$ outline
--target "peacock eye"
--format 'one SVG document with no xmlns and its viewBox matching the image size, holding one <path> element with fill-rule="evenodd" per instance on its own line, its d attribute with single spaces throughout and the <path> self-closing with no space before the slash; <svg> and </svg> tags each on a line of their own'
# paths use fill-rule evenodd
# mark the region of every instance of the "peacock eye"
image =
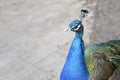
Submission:
<svg viewBox="0 0 120 80">
<path fill-rule="evenodd" d="M 74 29 L 78 28 L 78 25 L 75 25 Z"/>
</svg>

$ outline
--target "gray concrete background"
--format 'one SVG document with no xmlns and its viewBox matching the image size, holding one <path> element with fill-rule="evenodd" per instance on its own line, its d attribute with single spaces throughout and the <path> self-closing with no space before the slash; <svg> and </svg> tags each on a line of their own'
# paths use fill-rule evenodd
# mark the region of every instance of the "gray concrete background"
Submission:
<svg viewBox="0 0 120 80">
<path fill-rule="evenodd" d="M 118 0 L 107 0 L 103 1 L 105 0 L 100 1 L 102 0 L 98 0 L 96 1 L 97 5 L 96 8 L 94 12 L 95 12 L 94 15 L 95 16 L 94 25 L 92 28 L 92 31 L 93 29 L 90 39 L 91 37 L 90 41 L 91 39 L 91 43 L 96 43 L 96 42 L 98 43 L 99 42 L 111 40 L 116 39 L 120 39 L 120 16 L 119 18 L 120 14 L 120 1 Z"/>
<path fill-rule="evenodd" d="M 95 0 L 97 1 L 91 0 L 51 0 L 53 1 L 47 0 L 14 0 L 0 0 L 0 80 L 59 80 L 59 75 L 63 66 L 69 47 L 74 36 L 74 32 L 66 32 L 68 33 L 63 32 L 64 28 L 68 26 L 69 22 L 70 22 L 75 19 L 77 19 L 80 13 L 79 13 L 82 8 L 86 8 L 90 10 L 90 12 L 89 16 L 85 18 L 83 22 L 85 29 L 84 37 L 85 45 L 86 47 L 91 44 L 109 40 L 114 39 L 120 39 L 120 34 L 119 30 L 120 30 L 119 24 L 120 18 L 119 19 L 120 13 L 120 4 L 119 6 L 120 1 L 118 0 Z"/>
</svg>

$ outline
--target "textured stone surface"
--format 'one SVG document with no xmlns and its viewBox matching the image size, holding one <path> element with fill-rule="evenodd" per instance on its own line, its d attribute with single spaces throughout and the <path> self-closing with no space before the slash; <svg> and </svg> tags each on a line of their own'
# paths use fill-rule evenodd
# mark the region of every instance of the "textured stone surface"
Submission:
<svg viewBox="0 0 120 80">
<path fill-rule="evenodd" d="M 100 1 L 102 0 L 97 0 L 96 2 L 97 4 L 94 15 L 95 17 L 94 21 L 94 25 L 92 29 L 92 33 L 90 38 L 91 42 L 91 43 L 95 43 L 111 40 L 116 39 L 120 39 L 120 16 L 119 18 L 120 14 L 120 4 L 119 6 L 120 1 L 118 0 L 107 0 L 103 1 L 105 0 Z"/>
<path fill-rule="evenodd" d="M 119 13 L 120 9 L 119 2 L 118 0 L 107 0 L 102 2 L 98 1 L 86 0 L 51 0 L 53 1 L 47 0 L 14 0 L 0 0 L 0 80 L 59 80 L 59 75 L 63 65 L 71 42 L 74 36 L 74 32 L 63 32 L 64 28 L 68 26 L 69 22 L 70 22 L 78 17 L 82 8 L 87 8 L 91 11 L 90 12 L 89 16 L 83 21 L 83 23 L 85 27 L 85 32 L 84 37 L 86 47 L 87 46 L 95 42 L 105 41 L 111 39 L 118 39 L 120 34 L 119 29 L 120 31 L 119 24 L 120 26 L 119 19 Z"/>
</svg>

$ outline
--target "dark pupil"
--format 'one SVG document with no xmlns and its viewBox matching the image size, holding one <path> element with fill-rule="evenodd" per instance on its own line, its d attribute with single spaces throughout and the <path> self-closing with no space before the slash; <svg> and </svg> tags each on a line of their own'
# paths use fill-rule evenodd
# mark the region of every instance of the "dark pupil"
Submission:
<svg viewBox="0 0 120 80">
<path fill-rule="evenodd" d="M 79 26 L 77 24 L 73 29 L 75 29 Z"/>
</svg>

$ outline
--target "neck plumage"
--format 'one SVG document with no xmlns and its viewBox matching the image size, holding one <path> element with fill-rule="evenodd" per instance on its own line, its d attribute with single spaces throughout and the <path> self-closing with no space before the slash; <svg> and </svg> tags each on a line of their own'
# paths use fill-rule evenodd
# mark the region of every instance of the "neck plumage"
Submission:
<svg viewBox="0 0 120 80">
<path fill-rule="evenodd" d="M 79 63 L 79 66 L 86 66 L 85 62 L 84 51 L 84 43 L 82 39 L 82 34 L 78 33 L 76 33 L 75 37 L 71 45 L 71 49 L 70 47 L 69 53 L 67 58 L 70 62 L 74 64 L 75 63 Z"/>
<path fill-rule="evenodd" d="M 76 33 L 75 37 L 71 45 L 71 48 L 70 48 L 68 56 L 66 62 L 69 67 L 69 68 L 71 71 L 69 72 L 75 73 L 75 75 L 73 74 L 71 75 L 77 76 L 77 75 L 81 77 L 81 79 L 79 80 L 88 80 L 88 71 L 85 63 L 84 50 L 84 43 L 82 39 L 82 33 Z"/>
<path fill-rule="evenodd" d="M 88 80 L 88 71 L 85 63 L 84 50 L 84 43 L 82 39 L 83 31 L 83 30 L 80 32 L 76 32 L 75 37 L 71 45 L 67 58 L 65 64 L 61 73 L 60 80 Z"/>
<path fill-rule="evenodd" d="M 71 59 L 73 60 L 73 58 L 77 58 L 77 56 L 80 60 L 84 60 L 79 58 L 82 57 L 84 57 L 84 43 L 82 39 L 82 35 L 78 33 L 76 33 L 73 41 L 70 48 L 69 53 L 67 58 L 68 60 Z"/>
</svg>

